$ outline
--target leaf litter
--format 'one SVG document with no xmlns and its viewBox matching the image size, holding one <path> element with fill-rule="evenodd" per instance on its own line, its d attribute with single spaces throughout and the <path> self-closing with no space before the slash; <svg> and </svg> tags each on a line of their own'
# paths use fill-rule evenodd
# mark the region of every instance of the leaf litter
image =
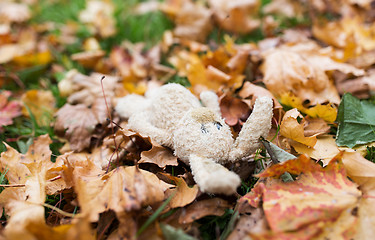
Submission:
<svg viewBox="0 0 375 240">
<path fill-rule="evenodd" d="M 375 211 L 373 200 L 375 168 L 370 150 L 375 140 L 373 125 L 374 58 L 375 44 L 373 20 L 375 15 L 370 1 L 293 1 L 285 0 L 263 1 L 258 0 L 208 1 L 173 0 L 124 3 L 94 0 L 71 2 L 71 9 L 58 1 L 53 8 L 48 1 L 5 1 L 0 3 L 0 96 L 1 180 L 0 205 L 2 212 L 1 238 L 8 239 L 302 239 L 369 239 L 374 235 Z M 219 110 L 235 137 L 250 115 L 256 99 L 267 96 L 273 99 L 274 107 L 273 125 L 268 137 L 262 140 L 265 147 L 237 162 L 224 165 L 241 176 L 242 183 L 235 194 L 229 196 L 203 193 L 194 181 L 190 167 L 176 157 L 171 149 L 158 143 L 149 136 L 132 131 L 114 108 L 119 98 L 131 94 L 151 94 L 152 90 L 166 83 L 180 83 L 197 96 L 208 89 L 217 94 Z"/>
</svg>

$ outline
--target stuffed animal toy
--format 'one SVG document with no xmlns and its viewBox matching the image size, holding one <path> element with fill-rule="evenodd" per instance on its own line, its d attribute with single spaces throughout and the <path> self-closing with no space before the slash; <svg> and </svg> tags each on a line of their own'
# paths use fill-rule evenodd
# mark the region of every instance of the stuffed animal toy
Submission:
<svg viewBox="0 0 375 240">
<path fill-rule="evenodd" d="M 172 148 L 176 156 L 191 167 L 194 179 L 200 188 L 202 192 L 214 193 L 233 194 L 241 182 L 239 176 L 221 165 L 229 161 L 238 161 L 254 152 L 260 145 L 259 138 L 267 136 L 271 127 L 273 100 L 267 97 L 257 98 L 252 113 L 242 128 L 237 138 L 233 140 L 231 131 L 229 127 L 221 116 L 218 99 L 215 93 L 207 91 L 200 94 L 201 103 L 189 90 L 178 84 L 168 84 L 148 92 L 145 97 L 139 95 L 131 94 L 119 99 L 115 109 L 121 117 L 128 119 L 128 127 L 133 130 L 149 136 L 160 144 Z"/>
</svg>

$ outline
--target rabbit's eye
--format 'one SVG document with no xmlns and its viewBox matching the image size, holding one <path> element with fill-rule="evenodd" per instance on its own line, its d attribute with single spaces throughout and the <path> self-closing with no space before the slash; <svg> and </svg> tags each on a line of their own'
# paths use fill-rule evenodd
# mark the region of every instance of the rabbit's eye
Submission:
<svg viewBox="0 0 375 240">
<path fill-rule="evenodd" d="M 222 124 L 218 122 L 216 122 L 214 123 L 218 130 L 220 130 L 222 128 Z"/>
<path fill-rule="evenodd" d="M 202 123 L 201 127 L 201 131 L 202 133 L 207 134 L 208 132 L 208 131 L 204 125 Z"/>
</svg>

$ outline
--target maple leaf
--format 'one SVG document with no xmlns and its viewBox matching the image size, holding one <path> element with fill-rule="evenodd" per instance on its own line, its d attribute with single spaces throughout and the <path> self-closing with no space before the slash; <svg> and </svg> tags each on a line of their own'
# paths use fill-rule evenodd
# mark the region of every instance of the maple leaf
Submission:
<svg viewBox="0 0 375 240">
<path fill-rule="evenodd" d="M 271 180 L 258 183 L 250 193 L 241 198 L 240 202 L 249 204 L 254 207 L 262 206 L 270 230 L 264 229 L 264 232 L 251 234 L 257 239 L 277 239 L 308 239 L 319 236 L 319 237 L 330 236 L 330 232 L 325 230 L 326 226 L 335 229 L 335 236 L 347 234 L 352 237 L 356 232 L 356 217 L 349 213 L 357 206 L 361 192 L 357 189 L 357 185 L 347 178 L 343 164 L 339 160 L 334 159 L 324 168 L 302 155 L 295 160 L 290 160 L 281 164 L 274 165 L 257 176 L 262 178 L 269 177 L 280 177 L 285 171 L 300 176 L 293 182 L 284 183 L 278 180 Z"/>
<path fill-rule="evenodd" d="M 24 238 L 33 239 L 32 237 L 40 236 L 48 227 L 45 223 L 44 216 L 44 207 L 42 206 L 46 197 L 45 187 L 47 182 L 46 177 L 46 172 L 53 164 L 50 160 L 51 152 L 48 147 L 51 141 L 48 135 L 44 135 L 37 138 L 35 142 L 30 146 L 28 151 L 25 155 L 19 153 L 14 149 L 6 145 L 7 150 L 1 154 L 0 163 L 3 172 L 7 169 L 6 177 L 10 184 L 24 184 L 24 187 L 16 188 L 6 188 L 0 195 L 0 204 L 6 211 L 10 218 L 4 231 L 5 236 L 9 239 L 15 239 Z M 30 224 L 34 224 L 41 232 L 33 234 L 28 228 Z"/>
<path fill-rule="evenodd" d="M 95 136 L 95 129 L 98 124 L 107 125 L 106 122 L 107 117 L 106 112 L 106 104 L 103 98 L 97 98 L 91 108 L 86 107 L 84 104 L 80 104 L 76 105 L 65 104 L 56 114 L 57 117 L 54 128 L 56 132 L 65 136 L 69 140 L 70 144 L 70 149 L 77 151 L 81 151 L 85 148 L 89 147 L 91 141 L 91 137 L 100 137 L 100 134 Z"/>
<path fill-rule="evenodd" d="M 2 126 L 12 125 L 13 121 L 12 119 L 21 115 L 21 105 L 16 101 L 10 101 L 8 100 L 11 95 L 11 92 L 7 91 L 3 91 L 1 92 L 0 93 L 0 133 L 3 129 L 2 130 Z"/>
<path fill-rule="evenodd" d="M 76 191 L 78 195 L 78 199 L 83 213 L 88 215 L 91 221 L 97 221 L 100 213 L 110 209 L 120 214 L 124 211 L 129 211 L 138 209 L 142 206 L 160 202 L 164 199 L 164 191 L 172 186 L 161 181 L 152 173 L 138 168 L 134 166 L 129 167 L 119 167 L 108 174 L 97 177 L 87 178 L 83 179 L 76 175 L 74 177 Z"/>
</svg>

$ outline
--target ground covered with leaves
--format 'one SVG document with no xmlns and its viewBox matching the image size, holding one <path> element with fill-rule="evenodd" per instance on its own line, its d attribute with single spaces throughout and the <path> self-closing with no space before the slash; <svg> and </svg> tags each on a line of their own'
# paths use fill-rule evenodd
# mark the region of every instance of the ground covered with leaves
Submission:
<svg viewBox="0 0 375 240">
<path fill-rule="evenodd" d="M 0 239 L 305 239 L 372 239 L 375 234 L 375 99 L 375 6 L 372 0 L 339 0 L 335 1 L 313 0 L 233 0 L 168 0 L 162 1 L 80 0 L 68 1 L 2 0 L 0 4 L 0 150 L 0 206 L 2 211 Z M 114 109 L 119 98 L 132 93 L 141 95 L 166 83 L 179 83 L 197 96 L 204 90 L 214 91 L 219 97 L 221 114 L 236 137 L 250 113 L 257 97 L 268 96 L 274 100 L 272 128 L 267 139 L 260 139 L 262 147 L 241 162 L 227 163 L 226 167 L 241 176 L 242 184 L 233 195 L 208 194 L 201 191 L 194 181 L 190 167 L 178 159 L 169 148 L 159 145 L 151 138 L 127 128 L 127 123 Z"/>
</svg>

